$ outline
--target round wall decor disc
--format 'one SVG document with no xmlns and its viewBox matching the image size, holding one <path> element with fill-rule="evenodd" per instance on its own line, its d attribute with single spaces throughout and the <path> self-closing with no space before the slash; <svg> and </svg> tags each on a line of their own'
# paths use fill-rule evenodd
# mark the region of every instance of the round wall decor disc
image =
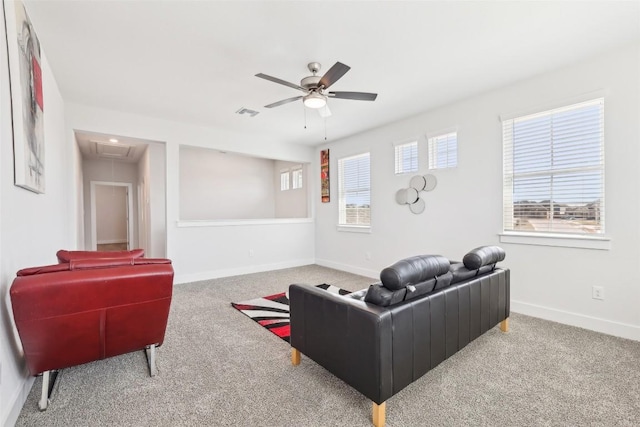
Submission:
<svg viewBox="0 0 640 427">
<path fill-rule="evenodd" d="M 406 194 L 407 202 L 405 203 L 412 204 L 416 203 L 419 199 L 419 193 L 417 189 L 409 187 L 411 188 L 406 189 Z"/>
<path fill-rule="evenodd" d="M 427 183 L 425 177 L 420 175 L 415 175 L 417 176 L 412 177 L 410 181 L 410 187 L 411 187 L 417 190 L 418 192 L 424 190 L 426 183 Z"/>
<path fill-rule="evenodd" d="M 407 204 L 407 189 L 401 189 L 396 192 L 395 199 L 397 203 L 403 205 L 403 204 Z"/>
<path fill-rule="evenodd" d="M 412 213 L 417 214 L 424 212 L 426 205 L 424 199 L 419 199 L 414 203 L 410 205 L 409 206 L 409 207 Z"/>
<path fill-rule="evenodd" d="M 431 174 L 428 174 L 424 176 L 425 182 L 424 192 L 425 191 L 429 191 L 433 190 L 436 187 L 437 183 L 437 177 Z"/>
</svg>

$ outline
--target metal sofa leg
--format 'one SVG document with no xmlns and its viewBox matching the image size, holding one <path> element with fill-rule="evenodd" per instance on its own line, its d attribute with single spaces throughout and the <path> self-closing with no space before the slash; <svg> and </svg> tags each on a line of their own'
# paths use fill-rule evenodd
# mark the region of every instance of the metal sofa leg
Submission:
<svg viewBox="0 0 640 427">
<path fill-rule="evenodd" d="M 148 346 L 146 349 L 146 354 L 149 367 L 150 375 L 152 377 L 156 376 L 157 372 L 156 359 L 156 345 L 155 344 Z"/>
<path fill-rule="evenodd" d="M 386 402 L 383 402 L 379 405 L 373 402 L 373 410 L 372 417 L 373 423 L 375 427 L 385 427 L 385 418 Z"/>
<path fill-rule="evenodd" d="M 40 411 L 44 411 L 47 409 L 49 401 L 48 396 L 49 398 L 49 387 L 50 371 L 45 371 L 42 375 L 43 380 L 42 385 L 41 397 L 38 405 Z"/>
</svg>

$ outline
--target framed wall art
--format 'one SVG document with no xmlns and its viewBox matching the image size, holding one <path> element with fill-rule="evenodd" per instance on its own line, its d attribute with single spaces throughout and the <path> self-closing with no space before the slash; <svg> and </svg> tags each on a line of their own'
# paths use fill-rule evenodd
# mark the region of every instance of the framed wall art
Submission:
<svg viewBox="0 0 640 427">
<path fill-rule="evenodd" d="M 21 1 L 11 1 L 3 0 L 4 16 L 7 33 L 7 45 L 9 68 L 14 160 L 14 181 L 15 185 L 37 193 L 45 193 L 45 156 L 43 118 L 43 95 L 40 45 L 32 24 Z"/>
<path fill-rule="evenodd" d="M 321 160 L 320 164 L 321 180 L 321 199 L 322 203 L 330 203 L 330 196 L 329 163 L 329 149 L 321 150 Z"/>
</svg>

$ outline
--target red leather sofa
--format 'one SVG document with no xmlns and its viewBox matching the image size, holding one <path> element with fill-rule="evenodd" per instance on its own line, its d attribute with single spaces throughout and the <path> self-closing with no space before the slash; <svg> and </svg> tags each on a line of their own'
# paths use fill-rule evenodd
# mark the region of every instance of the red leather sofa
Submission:
<svg viewBox="0 0 640 427">
<path fill-rule="evenodd" d="M 20 270 L 11 287 L 10 294 L 15 323 L 21 340 L 28 369 L 33 376 L 43 373 L 42 397 L 39 405 L 41 410 L 47 409 L 49 386 L 49 372 L 146 348 L 151 376 L 155 375 L 155 348 L 163 343 L 171 303 L 174 272 L 170 260 L 143 258 L 143 250 L 131 251 L 108 252 L 58 251 L 59 264 Z"/>
</svg>

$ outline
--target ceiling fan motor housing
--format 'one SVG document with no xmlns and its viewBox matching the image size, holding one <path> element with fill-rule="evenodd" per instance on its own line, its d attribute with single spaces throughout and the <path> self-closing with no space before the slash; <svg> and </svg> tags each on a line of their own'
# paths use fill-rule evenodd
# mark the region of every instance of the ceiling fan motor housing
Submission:
<svg viewBox="0 0 640 427">
<path fill-rule="evenodd" d="M 304 88 L 308 90 L 314 90 L 318 88 L 319 81 L 321 80 L 321 76 L 317 76 L 313 75 L 315 76 L 309 76 L 302 79 L 300 85 Z"/>
</svg>

